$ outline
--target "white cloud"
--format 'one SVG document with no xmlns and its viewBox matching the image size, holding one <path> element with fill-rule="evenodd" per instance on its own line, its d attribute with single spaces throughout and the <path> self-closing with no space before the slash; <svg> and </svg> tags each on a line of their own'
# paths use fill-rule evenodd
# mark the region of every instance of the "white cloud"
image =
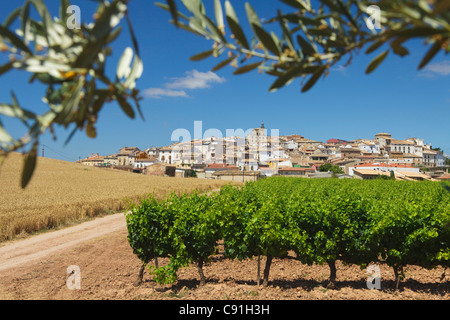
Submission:
<svg viewBox="0 0 450 320">
<path fill-rule="evenodd" d="M 149 88 L 144 91 L 145 96 L 152 98 L 160 98 L 164 96 L 171 97 L 189 97 L 185 90 L 190 90 L 211 88 L 212 84 L 221 83 L 226 82 L 225 78 L 219 76 L 213 72 L 200 72 L 196 70 L 186 71 L 186 76 L 184 77 L 171 78 L 171 82 L 165 83 L 162 88 Z"/>
<path fill-rule="evenodd" d="M 143 91 L 143 92 L 146 97 L 159 99 L 160 98 L 164 96 L 171 97 L 188 97 L 187 93 L 185 91 L 179 90 L 175 90 L 159 88 L 150 88 Z"/>
<path fill-rule="evenodd" d="M 419 75 L 426 78 L 433 78 L 438 75 L 443 76 L 445 76 L 450 75 L 450 60 L 446 60 L 444 61 L 435 63 L 427 65 Z"/>
<path fill-rule="evenodd" d="M 343 73 L 345 74 L 347 71 L 347 67 L 346 67 L 343 65 L 339 65 L 331 69 L 334 71 L 338 72 Z"/>
<path fill-rule="evenodd" d="M 221 83 L 225 82 L 225 79 L 220 77 L 215 73 L 210 71 L 206 73 L 197 71 L 198 70 L 187 71 L 185 77 L 178 78 L 174 78 L 174 81 L 171 83 L 167 83 L 165 86 L 170 89 L 200 89 L 209 88 L 212 83 Z"/>
</svg>

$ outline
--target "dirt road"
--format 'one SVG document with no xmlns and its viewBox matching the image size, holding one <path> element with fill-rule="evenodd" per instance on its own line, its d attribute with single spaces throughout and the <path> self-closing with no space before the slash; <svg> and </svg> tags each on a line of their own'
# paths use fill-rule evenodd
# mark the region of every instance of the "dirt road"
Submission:
<svg viewBox="0 0 450 320">
<path fill-rule="evenodd" d="M 126 221 L 124 213 L 117 213 L 119 214 L 110 215 L 94 219 L 93 221 L 85 222 L 75 226 L 56 231 L 48 232 L 38 235 L 33 236 L 25 240 L 18 240 L 4 244 L 0 244 L 0 271 L 20 265 L 35 262 L 51 254 L 64 251 L 71 247 L 75 246 L 92 239 L 98 238 L 117 231 L 122 231 L 126 230 Z M 221 191 L 219 189 L 215 189 L 205 193 L 209 195 L 213 192 Z"/>
<path fill-rule="evenodd" d="M 399 291 L 393 290 L 394 280 L 392 269 L 385 265 L 380 265 L 381 283 L 381 290 L 369 290 L 366 286 L 367 272 L 356 266 L 337 263 L 337 290 L 328 290 L 325 285 L 329 275 L 328 265 L 305 265 L 294 259 L 273 259 L 268 288 L 258 287 L 255 282 L 256 262 L 253 258 L 241 261 L 225 259 L 220 255 L 214 256 L 203 268 L 208 282 L 206 286 L 199 287 L 197 268 L 193 267 L 181 268 L 178 272 L 178 281 L 170 285 L 157 285 L 146 270 L 143 284 L 138 287 L 133 286 L 142 263 L 134 254 L 127 240 L 127 232 L 124 214 L 116 214 L 97 219 L 64 229 L 33 236 L 23 240 L 18 240 L 0 245 L 0 299 L 27 300 L 35 299 L 40 300 L 174 300 L 230 299 L 235 300 L 417 300 L 450 300 L 450 284 L 448 276 L 441 267 L 431 270 L 408 266 Z M 81 290 L 71 290 L 67 285 L 68 277 L 67 268 L 72 265 L 78 266 L 81 271 Z M 160 259 L 160 265 L 167 263 L 167 259 Z"/>
<path fill-rule="evenodd" d="M 64 251 L 71 247 L 81 244 L 83 242 L 103 236 L 117 231 L 126 230 L 126 223 L 124 214 L 120 213 L 103 217 L 97 219 L 64 229 L 32 236 L 24 240 L 17 240 L 6 244 L 0 247 L 0 271 L 26 264 L 32 263 L 44 258 L 49 255 Z"/>
</svg>

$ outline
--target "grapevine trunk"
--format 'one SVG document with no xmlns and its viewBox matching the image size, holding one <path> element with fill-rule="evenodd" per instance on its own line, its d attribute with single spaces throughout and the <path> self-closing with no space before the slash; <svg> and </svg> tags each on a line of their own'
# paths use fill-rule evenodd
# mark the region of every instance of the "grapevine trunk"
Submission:
<svg viewBox="0 0 450 320">
<path fill-rule="evenodd" d="M 264 271 L 263 287 L 267 287 L 268 286 L 268 282 L 270 270 L 271 265 L 273 257 L 269 255 L 268 254 L 266 261 L 266 263 Z"/>
</svg>

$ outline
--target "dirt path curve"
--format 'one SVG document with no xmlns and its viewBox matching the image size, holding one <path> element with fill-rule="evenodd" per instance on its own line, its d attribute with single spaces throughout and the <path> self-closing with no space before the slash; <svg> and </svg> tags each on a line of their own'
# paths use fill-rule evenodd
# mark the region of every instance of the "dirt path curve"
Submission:
<svg viewBox="0 0 450 320">
<path fill-rule="evenodd" d="M 96 238 L 118 231 L 126 230 L 126 221 L 124 213 L 119 213 L 99 218 L 57 231 L 53 231 L 38 235 L 22 240 L 17 240 L 0 246 L 0 271 L 12 268 L 20 265 L 37 261 L 51 254 L 62 251 L 68 248 L 82 243 L 89 240 Z M 205 193 L 208 195 L 221 189 L 215 189 Z"/>
<path fill-rule="evenodd" d="M 122 230 L 126 230 L 126 222 L 124 213 L 120 213 L 95 219 L 91 221 L 82 223 L 78 225 L 60 230 L 49 232 L 31 237 L 23 240 L 17 240 L 2 246 L 0 244 L 0 271 L 15 267 L 24 264 L 34 262 L 47 256 L 92 239 L 103 236 L 107 234 Z"/>
</svg>

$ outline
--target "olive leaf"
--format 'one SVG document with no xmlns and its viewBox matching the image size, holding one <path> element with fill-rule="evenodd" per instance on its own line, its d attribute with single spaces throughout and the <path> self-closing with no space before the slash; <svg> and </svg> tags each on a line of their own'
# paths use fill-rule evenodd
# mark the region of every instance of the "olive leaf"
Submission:
<svg viewBox="0 0 450 320">
<path fill-rule="evenodd" d="M 21 186 L 23 189 L 26 188 L 30 181 L 34 173 L 36 167 L 37 159 L 37 153 L 38 143 L 35 143 L 32 148 L 30 152 L 25 156 L 21 180 Z"/>
<path fill-rule="evenodd" d="M 251 71 L 257 68 L 263 64 L 265 62 L 263 61 L 259 62 L 258 62 L 246 65 L 241 67 L 234 71 L 233 75 L 238 75 L 246 73 Z"/>
<path fill-rule="evenodd" d="M 371 73 L 384 61 L 387 56 L 389 52 L 389 50 L 387 50 L 385 51 L 373 59 L 368 66 L 366 70 L 366 74 L 370 74 Z"/>
<path fill-rule="evenodd" d="M 443 45 L 448 39 L 448 38 L 445 39 L 437 40 L 430 48 L 420 63 L 418 68 L 419 70 L 425 67 L 431 60 L 441 49 Z"/>
<path fill-rule="evenodd" d="M 214 51 L 213 49 L 195 55 L 190 58 L 191 61 L 199 61 L 204 59 L 210 56 L 214 53 Z"/>
<path fill-rule="evenodd" d="M 233 34 L 240 43 L 244 48 L 249 50 L 250 48 L 246 37 L 240 24 L 234 9 L 231 3 L 227 0 L 225 3 L 226 18 L 230 28 Z"/>
<path fill-rule="evenodd" d="M 324 65 L 325 66 L 320 66 L 313 74 L 310 78 L 302 88 L 301 92 L 306 92 L 312 88 L 327 69 L 328 66 Z"/>
</svg>

